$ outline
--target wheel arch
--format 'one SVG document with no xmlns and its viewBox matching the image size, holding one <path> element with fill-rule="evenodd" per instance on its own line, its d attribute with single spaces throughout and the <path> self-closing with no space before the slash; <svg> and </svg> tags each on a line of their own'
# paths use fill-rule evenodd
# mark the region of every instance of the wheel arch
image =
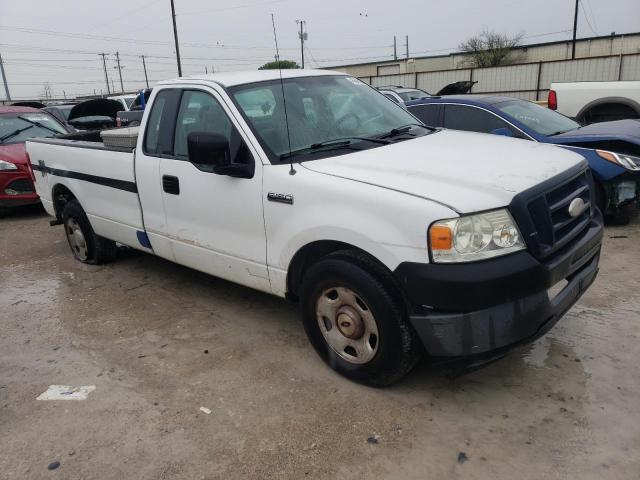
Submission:
<svg viewBox="0 0 640 480">
<path fill-rule="evenodd" d="M 630 108 L 635 111 L 636 114 L 640 116 L 640 103 L 626 97 L 617 97 L 613 96 L 611 97 L 607 97 L 599 98 L 588 103 L 580 109 L 575 118 L 578 119 L 583 119 L 588 112 L 595 108 L 610 105 L 623 105 Z"/>
<path fill-rule="evenodd" d="M 71 190 L 68 186 L 62 183 L 57 183 L 52 189 L 52 194 L 51 198 L 53 203 L 55 214 L 57 219 L 60 220 L 62 219 L 62 212 L 65 206 L 68 202 L 73 200 L 77 200 L 77 197 Z"/>
<path fill-rule="evenodd" d="M 287 270 L 286 287 L 287 288 L 286 297 L 290 300 L 297 301 L 300 286 L 305 273 L 312 265 L 321 259 L 331 254 L 343 251 L 352 253 L 360 256 L 364 256 L 372 266 L 370 273 L 387 276 L 387 279 L 382 278 L 381 281 L 388 280 L 393 284 L 392 288 L 398 289 L 396 293 L 400 294 L 404 301 L 401 290 L 395 279 L 391 270 L 374 255 L 360 247 L 346 242 L 333 240 L 319 240 L 307 244 L 303 246 L 294 254 Z"/>
</svg>

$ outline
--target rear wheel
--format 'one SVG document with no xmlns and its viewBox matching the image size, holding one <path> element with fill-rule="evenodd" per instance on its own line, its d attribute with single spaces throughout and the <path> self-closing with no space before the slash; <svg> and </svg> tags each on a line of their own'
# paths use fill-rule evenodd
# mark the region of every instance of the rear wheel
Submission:
<svg viewBox="0 0 640 480">
<path fill-rule="evenodd" d="M 395 293 L 386 272 L 367 257 L 354 252 L 341 252 L 325 257 L 309 268 L 303 278 L 300 295 L 304 327 L 310 341 L 323 360 L 332 368 L 349 379 L 372 386 L 386 386 L 396 381 L 410 371 L 419 358 L 422 348 L 416 335 L 409 323 L 401 301 Z"/>
<path fill-rule="evenodd" d="M 115 242 L 99 236 L 94 232 L 88 219 L 84 211 L 80 205 L 75 199 L 67 203 L 64 208 L 62 213 L 63 225 L 65 230 L 65 234 L 74 257 L 81 262 L 89 264 L 100 264 L 115 260 L 117 253 L 117 247 Z"/>
</svg>

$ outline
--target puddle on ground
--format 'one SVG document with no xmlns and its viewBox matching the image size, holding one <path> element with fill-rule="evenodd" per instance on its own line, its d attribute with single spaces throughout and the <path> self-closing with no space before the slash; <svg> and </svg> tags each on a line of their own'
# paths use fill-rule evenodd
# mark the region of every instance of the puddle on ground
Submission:
<svg viewBox="0 0 640 480">
<path fill-rule="evenodd" d="M 551 342 L 551 337 L 545 336 L 533 342 L 527 352 L 526 350 L 522 357 L 525 364 L 533 367 L 542 368 L 546 366 L 545 364 L 549 357 Z"/>
</svg>

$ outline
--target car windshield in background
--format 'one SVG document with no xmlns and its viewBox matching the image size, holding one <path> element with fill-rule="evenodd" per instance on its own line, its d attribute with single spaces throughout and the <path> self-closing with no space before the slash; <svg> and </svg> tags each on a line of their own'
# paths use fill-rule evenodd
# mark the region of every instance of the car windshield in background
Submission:
<svg viewBox="0 0 640 480">
<path fill-rule="evenodd" d="M 560 114 L 549 109 L 530 102 L 518 100 L 514 100 L 496 104 L 495 106 L 500 110 L 541 135 L 549 136 L 567 132 L 580 128 L 580 124 Z"/>
<path fill-rule="evenodd" d="M 419 99 L 430 96 L 430 94 L 424 91 L 417 89 L 412 90 L 400 91 L 396 92 L 405 102 Z"/>
<path fill-rule="evenodd" d="M 0 114 L 0 144 L 22 143 L 31 138 L 52 137 L 61 134 L 66 134 L 67 132 L 63 126 L 50 116 L 44 113 L 22 113 Z"/>
<path fill-rule="evenodd" d="M 238 86 L 230 89 L 234 99 L 243 113 L 251 127 L 273 162 L 287 161 L 292 156 L 299 160 L 335 155 L 338 150 L 373 148 L 386 144 L 396 137 L 406 139 L 428 133 L 429 129 L 418 124 L 416 118 L 397 105 L 389 101 L 366 84 L 352 77 L 338 76 L 317 76 L 285 79 L 282 86 L 279 80 Z M 286 102 L 286 114 L 288 119 L 290 144 L 288 139 L 283 98 L 283 89 Z"/>
<path fill-rule="evenodd" d="M 55 107 L 60 113 L 64 118 L 66 120 L 68 120 L 69 115 L 74 105 L 69 105 L 67 106 L 61 106 Z"/>
</svg>

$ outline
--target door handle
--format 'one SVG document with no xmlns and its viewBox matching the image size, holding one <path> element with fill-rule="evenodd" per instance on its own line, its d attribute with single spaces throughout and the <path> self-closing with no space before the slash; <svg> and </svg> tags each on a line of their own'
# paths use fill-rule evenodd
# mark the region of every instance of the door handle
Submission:
<svg viewBox="0 0 640 480">
<path fill-rule="evenodd" d="M 179 181 L 178 177 L 166 175 L 163 175 L 162 180 L 162 184 L 164 192 L 175 195 L 180 195 L 180 190 Z"/>
</svg>

